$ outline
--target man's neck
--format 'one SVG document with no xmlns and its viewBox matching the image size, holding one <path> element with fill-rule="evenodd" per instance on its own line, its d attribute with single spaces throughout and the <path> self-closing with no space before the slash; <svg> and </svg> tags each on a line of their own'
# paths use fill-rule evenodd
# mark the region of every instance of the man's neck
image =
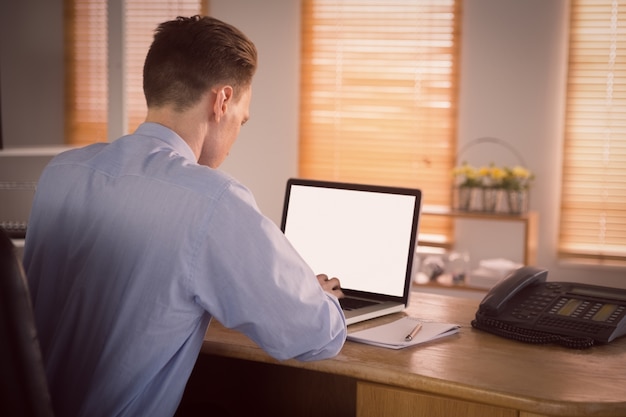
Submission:
<svg viewBox="0 0 626 417">
<path fill-rule="evenodd" d="M 188 145 L 194 153 L 196 160 L 199 159 L 207 133 L 208 122 L 202 113 L 193 108 L 184 112 L 176 112 L 167 107 L 162 108 L 156 108 L 149 109 L 145 121 L 160 124 L 170 129 L 179 135 Z"/>
</svg>

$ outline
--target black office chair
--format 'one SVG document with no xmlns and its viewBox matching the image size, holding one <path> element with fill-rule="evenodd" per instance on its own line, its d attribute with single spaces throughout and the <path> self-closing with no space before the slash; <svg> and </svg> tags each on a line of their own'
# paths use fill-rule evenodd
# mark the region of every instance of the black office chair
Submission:
<svg viewBox="0 0 626 417">
<path fill-rule="evenodd" d="M 12 242 L 4 231 L 0 230 L 0 390 L 0 416 L 53 417 L 52 407 L 35 326 L 30 297 L 24 273 Z"/>
</svg>

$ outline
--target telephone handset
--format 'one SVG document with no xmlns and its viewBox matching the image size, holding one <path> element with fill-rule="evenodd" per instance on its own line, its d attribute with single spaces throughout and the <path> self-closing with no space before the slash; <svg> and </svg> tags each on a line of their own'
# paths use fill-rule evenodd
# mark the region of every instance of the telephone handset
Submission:
<svg viewBox="0 0 626 417">
<path fill-rule="evenodd" d="M 481 303 L 479 309 L 486 314 L 492 316 L 500 314 L 506 303 L 523 289 L 532 284 L 546 281 L 547 275 L 547 271 L 530 267 L 522 267 L 505 279 L 496 284 L 486 296 Z"/>
<path fill-rule="evenodd" d="M 519 341 L 530 343 L 558 343 L 567 347 L 582 349 L 592 346 L 595 342 L 606 343 L 626 334 L 626 290 L 592 285 L 562 282 L 546 282 L 547 270 L 526 266 L 514 271 L 492 288 L 482 301 L 472 323 L 473 327 Z"/>
</svg>

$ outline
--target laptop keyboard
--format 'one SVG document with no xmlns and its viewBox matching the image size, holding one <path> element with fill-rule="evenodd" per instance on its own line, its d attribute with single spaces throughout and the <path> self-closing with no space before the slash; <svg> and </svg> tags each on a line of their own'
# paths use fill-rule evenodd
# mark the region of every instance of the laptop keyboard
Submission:
<svg viewBox="0 0 626 417">
<path fill-rule="evenodd" d="M 377 303 L 373 301 L 353 298 L 344 297 L 344 298 L 339 299 L 340 304 L 343 310 L 349 311 L 365 307 L 372 305 L 377 304 Z"/>
</svg>

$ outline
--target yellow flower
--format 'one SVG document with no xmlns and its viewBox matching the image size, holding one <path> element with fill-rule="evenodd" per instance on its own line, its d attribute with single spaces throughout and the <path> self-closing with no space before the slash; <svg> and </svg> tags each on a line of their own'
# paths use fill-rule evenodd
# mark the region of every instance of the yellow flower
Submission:
<svg viewBox="0 0 626 417">
<path fill-rule="evenodd" d="M 516 178 L 523 179 L 527 179 L 531 177 L 531 175 L 530 171 L 523 167 L 519 166 L 514 166 L 511 170 L 512 175 Z"/>
<path fill-rule="evenodd" d="M 503 180 L 503 188 L 511 190 L 522 190 L 527 189 L 530 185 L 530 183 L 534 178 L 533 174 L 527 169 L 523 167 L 519 166 L 515 166 L 512 168 L 505 168 L 506 174 Z"/>
<path fill-rule="evenodd" d="M 480 177 L 479 170 L 465 162 L 460 166 L 458 166 L 453 169 L 453 175 L 456 179 L 457 185 L 461 187 L 471 187 L 480 186 Z"/>
<path fill-rule="evenodd" d="M 500 181 L 506 176 L 506 172 L 504 169 L 497 167 L 492 167 L 490 174 L 491 178 L 495 180 Z"/>
<path fill-rule="evenodd" d="M 461 165 L 453 168 L 452 172 L 455 179 L 455 184 L 460 187 L 501 188 L 511 190 L 520 190 L 527 189 L 534 178 L 533 174 L 527 169 L 521 166 L 507 167 L 500 167 L 493 164 L 477 168 L 465 162 Z"/>
<path fill-rule="evenodd" d="M 504 169 L 496 166 L 493 163 L 488 166 L 484 166 L 479 169 L 478 172 L 480 182 L 480 186 L 487 188 L 498 188 L 501 186 L 503 178 L 507 175 Z"/>
</svg>

